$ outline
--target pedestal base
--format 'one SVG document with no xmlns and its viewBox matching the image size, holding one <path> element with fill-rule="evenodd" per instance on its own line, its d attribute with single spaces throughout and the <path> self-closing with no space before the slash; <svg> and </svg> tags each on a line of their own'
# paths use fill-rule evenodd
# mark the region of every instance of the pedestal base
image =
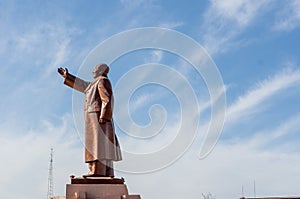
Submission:
<svg viewBox="0 0 300 199">
<path fill-rule="evenodd" d="M 72 184 L 67 184 L 66 191 L 66 199 L 141 199 L 140 195 L 129 195 L 128 192 L 127 187 L 124 183 L 124 179 L 110 178 L 74 178 L 70 180 Z"/>
</svg>

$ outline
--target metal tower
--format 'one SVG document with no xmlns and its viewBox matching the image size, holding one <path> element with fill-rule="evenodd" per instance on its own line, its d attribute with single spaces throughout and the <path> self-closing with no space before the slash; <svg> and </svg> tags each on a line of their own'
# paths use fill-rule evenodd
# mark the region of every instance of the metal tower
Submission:
<svg viewBox="0 0 300 199">
<path fill-rule="evenodd" d="M 48 186 L 47 199 L 51 199 L 53 197 L 54 193 L 53 178 L 53 148 L 51 148 L 50 159 L 49 171 L 48 182 Z"/>
</svg>

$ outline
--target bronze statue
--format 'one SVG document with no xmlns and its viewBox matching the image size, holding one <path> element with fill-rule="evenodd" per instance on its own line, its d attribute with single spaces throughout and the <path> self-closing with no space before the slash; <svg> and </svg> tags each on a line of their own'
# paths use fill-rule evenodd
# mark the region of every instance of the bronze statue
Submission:
<svg viewBox="0 0 300 199">
<path fill-rule="evenodd" d="M 118 161 L 122 159 L 119 143 L 114 131 L 113 118 L 112 120 L 113 108 L 113 96 L 112 87 L 107 75 L 109 71 L 109 67 L 105 64 L 99 64 L 95 66 L 93 73 L 94 81 L 90 82 L 85 81 L 69 73 L 68 72 L 67 68 L 58 68 L 58 72 L 65 78 L 64 84 L 76 90 L 85 94 L 84 105 L 85 131 L 85 161 L 89 166 L 90 173 L 82 176 L 87 177 L 114 177 L 113 161 Z"/>
</svg>

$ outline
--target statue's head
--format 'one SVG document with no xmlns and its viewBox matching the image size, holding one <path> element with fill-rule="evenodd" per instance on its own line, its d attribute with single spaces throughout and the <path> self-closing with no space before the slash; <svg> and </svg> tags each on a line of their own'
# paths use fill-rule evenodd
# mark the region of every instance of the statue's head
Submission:
<svg viewBox="0 0 300 199">
<path fill-rule="evenodd" d="M 96 78 L 102 75 L 107 75 L 109 71 L 109 67 L 105 64 L 97 64 L 94 69 L 93 74 L 94 78 Z"/>
</svg>

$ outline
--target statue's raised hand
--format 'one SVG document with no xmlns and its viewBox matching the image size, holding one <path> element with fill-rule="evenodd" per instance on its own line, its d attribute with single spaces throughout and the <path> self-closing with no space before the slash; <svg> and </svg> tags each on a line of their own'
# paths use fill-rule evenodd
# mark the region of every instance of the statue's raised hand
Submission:
<svg viewBox="0 0 300 199">
<path fill-rule="evenodd" d="M 67 77 L 68 73 L 68 69 L 66 68 L 64 69 L 60 67 L 59 69 L 58 67 L 58 73 L 61 73 L 59 74 L 65 78 Z"/>
</svg>

